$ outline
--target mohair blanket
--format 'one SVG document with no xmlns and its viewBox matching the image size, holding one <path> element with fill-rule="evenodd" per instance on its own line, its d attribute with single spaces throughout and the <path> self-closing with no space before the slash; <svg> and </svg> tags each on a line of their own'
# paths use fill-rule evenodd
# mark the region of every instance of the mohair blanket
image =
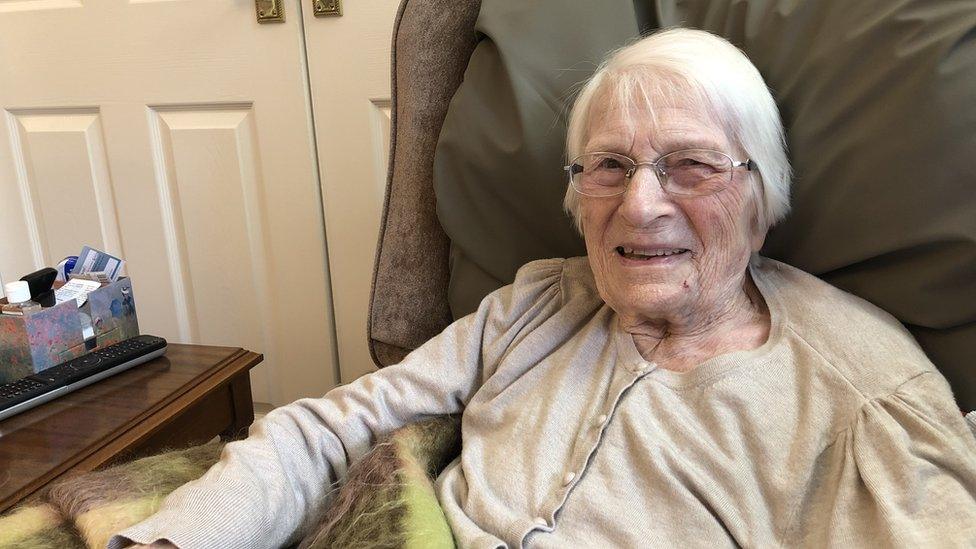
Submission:
<svg viewBox="0 0 976 549">
<path fill-rule="evenodd" d="M 381 440 L 360 460 L 351 466 L 344 481 L 334 488 L 332 502 L 321 517 L 311 517 L 298 547 L 304 549 L 340 547 L 399 548 L 454 548 L 454 539 L 434 493 L 433 480 L 460 451 L 460 421 L 458 416 L 439 416 L 403 427 Z M 58 482 L 32 501 L 0 517 L 0 547 L 23 549 L 105 547 L 112 534 L 142 520 L 155 512 L 166 495 L 179 486 L 200 476 L 219 459 L 223 443 L 209 444 L 160 454 Z"/>
</svg>

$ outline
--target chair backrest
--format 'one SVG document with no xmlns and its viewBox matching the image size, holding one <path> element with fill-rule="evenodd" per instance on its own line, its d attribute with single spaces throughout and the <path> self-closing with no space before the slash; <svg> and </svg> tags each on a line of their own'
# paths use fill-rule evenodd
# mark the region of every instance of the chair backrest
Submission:
<svg viewBox="0 0 976 549">
<path fill-rule="evenodd" d="M 507 282 L 520 264 L 535 258 L 572 255 L 583 250 L 558 205 L 565 183 L 561 171 L 565 116 L 576 83 L 585 79 L 609 50 L 629 42 L 647 29 L 678 25 L 702 28 L 726 37 L 750 55 L 776 96 L 785 122 L 795 177 L 792 215 L 769 234 L 764 254 L 797 266 L 882 307 L 905 323 L 949 380 L 963 409 L 976 409 L 976 377 L 971 374 L 976 346 L 976 131 L 976 5 L 908 3 L 892 5 L 886 0 L 865 0 L 852 4 L 827 0 L 613 0 L 568 3 L 563 0 L 491 0 L 451 3 L 403 0 L 394 41 L 394 129 L 386 219 L 379 249 L 369 330 L 374 357 L 381 366 L 392 363 L 474 307 L 482 295 Z"/>
</svg>

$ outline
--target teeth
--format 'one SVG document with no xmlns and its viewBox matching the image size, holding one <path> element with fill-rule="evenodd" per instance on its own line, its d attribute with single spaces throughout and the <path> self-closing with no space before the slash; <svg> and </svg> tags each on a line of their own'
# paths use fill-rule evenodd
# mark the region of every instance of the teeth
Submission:
<svg viewBox="0 0 976 549">
<path fill-rule="evenodd" d="M 657 257 L 674 255 L 686 251 L 685 249 L 677 248 L 674 249 L 658 250 L 651 252 L 637 251 L 631 248 L 619 246 L 616 249 L 619 254 L 626 255 L 634 255 L 642 257 Z"/>
</svg>

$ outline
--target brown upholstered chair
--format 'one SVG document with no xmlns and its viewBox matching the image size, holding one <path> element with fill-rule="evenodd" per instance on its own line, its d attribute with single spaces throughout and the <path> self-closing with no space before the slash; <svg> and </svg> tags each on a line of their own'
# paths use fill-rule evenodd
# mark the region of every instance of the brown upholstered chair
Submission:
<svg viewBox="0 0 976 549">
<path fill-rule="evenodd" d="M 976 86 L 976 6 L 887 5 L 883 0 L 868 0 L 849 6 L 829 0 L 609 0 L 602 2 L 495 0 L 402 0 L 393 35 L 392 133 L 387 195 L 376 261 L 368 329 L 372 357 L 379 367 L 394 364 L 469 309 L 473 298 L 505 282 L 520 261 L 541 257 L 540 247 L 526 248 L 506 259 L 511 264 L 493 270 L 465 305 L 455 302 L 459 256 L 447 233 L 457 234 L 456 221 L 438 219 L 435 178 L 435 153 L 440 140 L 458 140 L 459 126 L 444 123 L 466 75 L 480 83 L 492 82 L 469 66 L 488 57 L 504 70 L 521 69 L 534 62 L 537 71 L 548 59 L 513 62 L 513 52 L 549 48 L 559 74 L 583 80 L 609 47 L 623 44 L 648 29 L 681 23 L 721 34 L 743 49 L 760 69 L 780 103 L 797 178 L 793 190 L 793 215 L 771 231 L 764 254 L 797 266 L 882 307 L 905 323 L 949 380 L 963 409 L 976 410 L 976 378 L 970 371 L 976 351 L 976 161 Z M 559 109 L 569 103 L 571 87 L 538 86 L 549 74 L 528 82 L 553 120 L 545 155 L 523 156 L 533 144 L 520 143 L 522 160 L 542 157 L 553 175 L 548 195 L 558 196 L 560 159 L 552 151 L 561 148 Z M 491 116 L 512 116 L 524 126 L 526 103 L 513 99 L 514 116 L 490 96 L 484 96 L 481 123 L 492 124 Z M 579 68 L 564 51 L 579 44 L 594 54 Z M 573 238 L 567 224 L 555 227 L 564 244 Z M 549 257 L 574 249 L 570 245 L 550 246 Z M 467 90 L 468 109 L 477 91 Z M 514 95 L 525 82 L 510 84 Z M 497 30 L 509 21 L 518 28 Z M 601 41 L 599 33 L 617 33 Z"/>
<path fill-rule="evenodd" d="M 433 184 L 433 170 L 435 146 L 452 97 L 460 84 L 470 56 L 477 42 L 474 26 L 481 4 L 480 0 L 459 0 L 451 2 L 404 0 L 400 4 L 393 35 L 392 80 L 392 133 L 386 198 L 374 273 L 368 328 L 370 350 L 374 361 L 380 367 L 399 362 L 405 355 L 444 329 L 453 320 L 446 296 L 450 277 L 449 262 L 450 242 L 437 218 Z"/>
</svg>

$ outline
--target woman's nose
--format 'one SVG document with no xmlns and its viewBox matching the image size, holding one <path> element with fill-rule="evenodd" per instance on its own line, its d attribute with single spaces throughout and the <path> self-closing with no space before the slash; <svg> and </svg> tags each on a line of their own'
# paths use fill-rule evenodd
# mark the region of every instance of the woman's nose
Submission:
<svg viewBox="0 0 976 549">
<path fill-rule="evenodd" d="M 660 174 L 653 166 L 643 165 L 637 167 L 629 182 L 618 211 L 630 224 L 636 227 L 643 227 L 651 224 L 662 217 L 666 217 L 674 213 L 676 207 L 671 197 L 663 188 Z"/>
</svg>

